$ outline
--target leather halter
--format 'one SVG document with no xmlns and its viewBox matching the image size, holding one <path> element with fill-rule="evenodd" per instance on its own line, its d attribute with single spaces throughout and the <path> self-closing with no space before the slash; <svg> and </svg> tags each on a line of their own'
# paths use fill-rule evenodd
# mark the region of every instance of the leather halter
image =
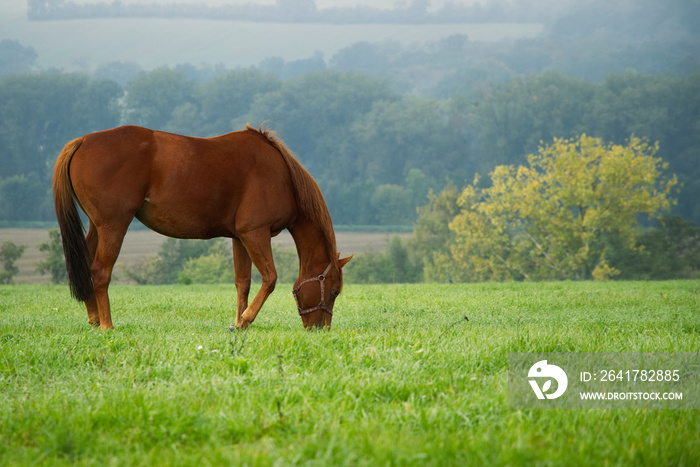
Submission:
<svg viewBox="0 0 700 467">
<path fill-rule="evenodd" d="M 331 262 L 322 274 L 316 277 L 310 278 L 303 281 L 296 287 L 292 290 L 298 309 L 299 315 L 305 315 L 318 310 L 322 310 L 328 313 L 332 316 L 332 311 L 325 302 L 325 285 L 324 283 L 326 276 L 329 272 L 333 263 Z M 320 282 L 320 301 L 318 305 L 307 309 L 303 309 L 299 300 L 298 293 L 303 285 L 315 281 Z"/>
</svg>

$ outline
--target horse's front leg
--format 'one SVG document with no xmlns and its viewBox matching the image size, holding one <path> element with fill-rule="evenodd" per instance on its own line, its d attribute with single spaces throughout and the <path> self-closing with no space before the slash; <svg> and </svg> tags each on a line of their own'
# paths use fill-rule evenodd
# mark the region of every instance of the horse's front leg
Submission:
<svg viewBox="0 0 700 467">
<path fill-rule="evenodd" d="M 264 228 L 241 235 L 241 240 L 252 262 L 262 275 L 262 284 L 260 289 L 254 298 L 252 303 L 243 311 L 238 327 L 244 329 L 253 322 L 264 303 L 275 287 L 277 275 L 272 254 L 270 230 Z"/>
<path fill-rule="evenodd" d="M 241 321 L 243 313 L 247 307 L 251 283 L 251 270 L 252 264 L 251 259 L 244 245 L 237 239 L 233 239 L 232 243 L 233 249 L 233 254 L 235 278 L 234 282 L 236 287 L 237 295 L 237 307 L 235 325 L 230 326 L 230 330 L 241 327 Z"/>
</svg>

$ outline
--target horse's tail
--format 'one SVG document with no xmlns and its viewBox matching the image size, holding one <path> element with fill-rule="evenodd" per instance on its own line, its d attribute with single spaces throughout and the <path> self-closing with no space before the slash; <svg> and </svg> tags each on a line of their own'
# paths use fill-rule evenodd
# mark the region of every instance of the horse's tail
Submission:
<svg viewBox="0 0 700 467">
<path fill-rule="evenodd" d="M 313 222 L 321 227 L 332 250 L 331 255 L 335 262 L 336 256 L 336 243 L 330 214 L 326 203 L 319 186 L 307 170 L 300 163 L 277 134 L 261 125 L 259 130 L 247 123 L 246 129 L 261 135 L 280 153 L 289 169 L 297 200 L 301 212 Z"/>
<path fill-rule="evenodd" d="M 83 139 L 79 138 L 68 143 L 58 156 L 53 175 L 53 190 L 56 214 L 60 229 L 69 282 L 72 296 L 78 301 L 85 301 L 92 296 L 94 290 L 90 270 L 88 248 L 85 236 L 85 231 L 76 205 L 74 193 L 69 171 L 71 161 L 73 156 L 81 146 Z"/>
</svg>

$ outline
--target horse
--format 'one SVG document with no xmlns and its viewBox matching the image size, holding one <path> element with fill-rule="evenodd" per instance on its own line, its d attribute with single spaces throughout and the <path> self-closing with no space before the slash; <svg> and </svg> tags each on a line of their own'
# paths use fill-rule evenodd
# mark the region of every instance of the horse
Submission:
<svg viewBox="0 0 700 467">
<path fill-rule="evenodd" d="M 56 213 L 60 229 L 71 294 L 77 300 L 85 303 L 90 324 L 103 330 L 113 329 L 108 291 L 113 269 L 128 227 L 135 218 L 152 230 L 170 237 L 189 239 L 232 238 L 235 281 L 237 295 L 236 321 L 228 329 L 246 329 L 255 319 L 264 303 L 275 287 L 277 277 L 270 240 L 286 228 L 293 237 L 299 259 L 299 275 L 293 287 L 293 294 L 304 328 L 331 326 L 334 304 L 342 289 L 342 269 L 352 257 L 339 258 L 330 214 L 319 186 L 275 132 L 261 126 L 257 130 L 248 123 L 246 129 L 211 138 L 196 138 L 133 126 L 125 126 L 89 134 L 69 142 L 58 155 L 53 174 L 53 190 Z M 248 304 L 253 264 L 262 276 L 262 284 L 252 302 Z M 88 216 L 89 226 L 86 235 L 78 207 Z"/>
</svg>

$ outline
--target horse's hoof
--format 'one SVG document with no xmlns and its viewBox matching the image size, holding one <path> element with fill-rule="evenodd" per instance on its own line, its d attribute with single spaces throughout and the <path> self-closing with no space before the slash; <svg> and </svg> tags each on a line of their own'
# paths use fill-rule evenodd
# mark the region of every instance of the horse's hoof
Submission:
<svg viewBox="0 0 700 467">
<path fill-rule="evenodd" d="M 230 325 L 229 330 L 231 332 L 238 331 L 247 330 L 248 326 L 249 326 L 250 322 L 243 320 L 242 319 L 240 323 Z"/>
</svg>

